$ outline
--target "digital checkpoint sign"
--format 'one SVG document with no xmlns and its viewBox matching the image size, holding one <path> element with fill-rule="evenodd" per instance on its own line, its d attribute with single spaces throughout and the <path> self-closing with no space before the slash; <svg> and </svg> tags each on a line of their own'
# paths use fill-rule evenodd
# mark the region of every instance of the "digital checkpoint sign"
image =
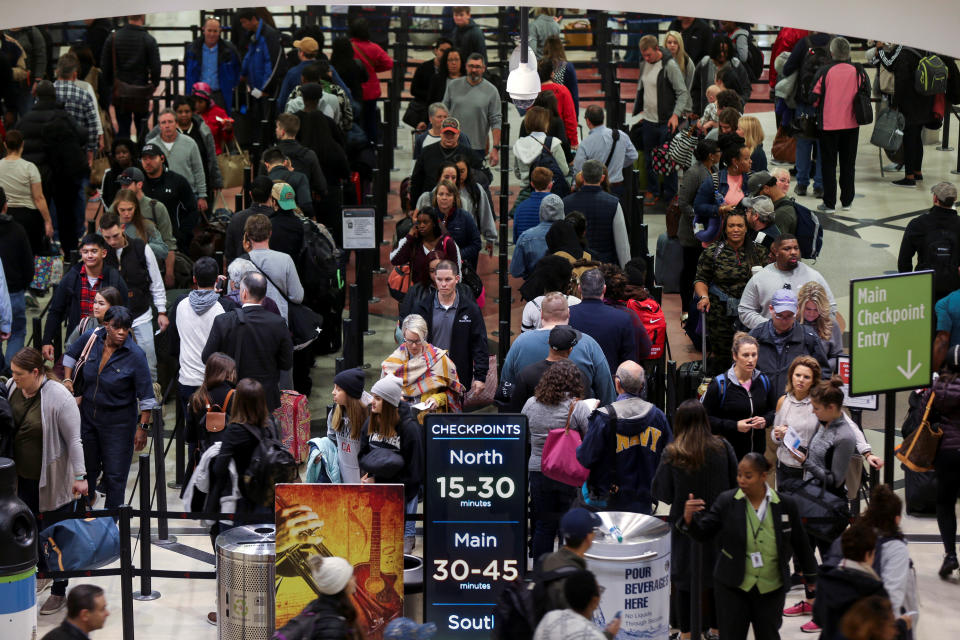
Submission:
<svg viewBox="0 0 960 640">
<path fill-rule="evenodd" d="M 426 478 L 424 514 L 424 620 L 437 624 L 436 640 L 488 639 L 494 626 L 493 610 L 501 591 L 524 572 L 526 555 L 526 417 L 522 415 L 492 414 L 433 414 L 426 417 Z"/>
</svg>

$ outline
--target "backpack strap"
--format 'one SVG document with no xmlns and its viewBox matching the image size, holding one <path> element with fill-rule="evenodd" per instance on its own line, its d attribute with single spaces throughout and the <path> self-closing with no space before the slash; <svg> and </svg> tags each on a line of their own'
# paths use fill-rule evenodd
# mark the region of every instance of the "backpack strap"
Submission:
<svg viewBox="0 0 960 640">
<path fill-rule="evenodd" d="M 613 128 L 612 131 L 612 143 L 611 148 L 604 164 L 608 168 L 617 145 L 620 135 L 619 129 Z"/>
</svg>

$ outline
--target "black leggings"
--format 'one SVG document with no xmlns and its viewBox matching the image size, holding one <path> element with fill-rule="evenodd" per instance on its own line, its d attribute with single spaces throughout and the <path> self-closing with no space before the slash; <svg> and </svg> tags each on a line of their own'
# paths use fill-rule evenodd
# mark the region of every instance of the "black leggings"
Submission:
<svg viewBox="0 0 960 640">
<path fill-rule="evenodd" d="M 956 555 L 956 542 L 957 522 L 955 509 L 960 489 L 960 450 L 941 448 L 935 460 L 935 466 L 937 485 L 937 500 L 936 509 L 937 521 L 944 549 L 946 554 Z"/>
<path fill-rule="evenodd" d="M 682 633 L 690 633 L 692 596 L 691 591 L 677 588 L 674 594 L 679 618 L 677 622 Z M 702 589 L 701 604 L 702 617 L 701 621 L 702 631 L 717 628 L 717 620 L 713 588 Z"/>
</svg>

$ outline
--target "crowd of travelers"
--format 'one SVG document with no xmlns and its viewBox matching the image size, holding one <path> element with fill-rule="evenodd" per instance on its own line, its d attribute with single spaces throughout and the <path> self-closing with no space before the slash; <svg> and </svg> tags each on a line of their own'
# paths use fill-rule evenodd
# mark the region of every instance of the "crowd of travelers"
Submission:
<svg viewBox="0 0 960 640">
<path fill-rule="evenodd" d="M 424 483 L 424 415 L 489 407 L 526 417 L 528 431 L 529 556 L 536 571 L 571 570 L 549 585 L 550 603 L 533 637 L 613 637 L 621 621 L 601 629 L 591 621 L 602 591 L 585 560 L 604 510 L 653 514 L 659 502 L 670 506 L 674 622 L 682 637 L 777 639 L 783 616 L 813 616 L 801 629 L 828 638 L 908 638 L 918 619 L 915 576 L 900 524 L 902 503 L 888 486 L 872 487 L 868 510 L 850 524 L 849 501 L 858 499 L 866 468 L 884 466 L 846 410 L 839 370 L 844 324 L 828 282 L 809 262 L 823 247 L 820 217 L 853 207 L 859 129 L 874 119 L 870 96 L 904 117 L 901 188 L 923 182 L 921 136 L 960 96 L 960 75 L 953 60 L 879 41 L 867 54 L 876 82 L 852 58 L 850 40 L 830 34 L 782 28 L 766 64 L 748 25 L 678 16 L 664 36 L 642 36 L 633 128 L 621 129 L 598 104 L 584 105 L 554 9 L 535 8 L 530 33 L 542 87 L 514 141 L 502 139 L 502 88 L 488 61 L 485 34 L 466 7 L 446 8 L 451 27 L 414 72 L 403 122 L 415 130 L 412 172 L 401 188 L 403 215 L 397 218 L 388 289 L 397 300 L 396 347 L 373 372 L 348 368 L 335 374 L 325 435 L 283 469 L 266 469 L 259 448 L 288 435 L 290 411 L 309 402 L 315 359 L 341 349 L 343 205 L 363 203 L 381 136 L 381 75 L 394 65 L 370 12 L 354 11 L 343 35 L 329 42 L 318 26 L 279 30 L 266 9 L 238 9 L 233 25 L 208 17 L 183 52 L 186 85 L 161 109 L 151 98 L 163 74 L 158 45 L 142 15 L 86 21 L 81 37 L 54 56 L 45 28 L 4 31 L 0 59 L 4 157 L 0 161 L 0 369 L 8 378 L 0 406 L 0 452 L 17 463 L 19 497 L 48 523 L 81 506 L 123 505 L 133 453 L 144 449 L 168 387 L 183 418 L 190 483 L 184 500 L 197 511 L 232 511 L 242 520 L 273 519 L 271 472 L 321 482 L 404 484 L 406 514 L 417 513 Z M 933 210 L 909 222 L 898 259 L 899 271 L 934 268 L 938 301 L 935 364 L 943 373 L 927 396 L 946 433 L 937 460 L 937 519 L 945 550 L 941 578 L 957 570 L 956 375 L 960 374 L 960 233 L 954 184 L 933 185 Z M 626 182 L 633 167 L 643 168 L 644 203 L 666 205 L 678 228 L 681 318 L 666 318 L 645 257 L 631 254 Z M 510 275 L 522 280 L 523 323 L 498 372 L 488 342 L 481 256 L 493 254 L 502 217 L 512 219 Z M 319 595 L 304 612 L 317 617 L 312 638 L 362 637 L 351 595 L 357 584 L 345 559 L 316 557 L 309 563 Z M 52 588 L 39 613 L 68 615 L 48 639 L 100 629 L 108 613 L 98 588 L 41 579 L 38 589 Z M 667 349 L 667 325 L 679 322 L 703 352 L 703 366 L 682 370 L 677 407 L 669 419 L 651 389 Z M 779 137 L 796 141 L 790 171 L 744 107 L 766 71 L 775 105 Z M 554 468 L 549 434 L 560 427 L 580 434 L 575 458 L 588 480 L 575 483 Z M 495 211 L 490 183 L 506 148 L 521 190 L 509 211 Z M 269 121 L 271 144 L 260 152 L 245 184 L 233 170 L 251 145 L 245 122 Z M 933 93 L 913 77 L 933 57 L 946 71 Z M 41 331 L 27 347 L 27 311 L 49 295 Z M 694 540 L 702 546 L 703 592 L 694 594 L 689 580 Z M 242 186 L 247 208 L 231 213 L 223 191 Z M 690 630 L 690 608 L 704 602 L 703 629 Z M 417 547 L 413 521 L 405 527 L 404 552 Z M 799 584 L 805 597 L 788 606 L 788 592 Z M 686 159 L 673 155 L 674 141 L 685 139 Z M 213 522 L 212 541 L 233 522 Z M 62 277 L 48 272 L 67 257 Z M 813 212 L 800 199 L 820 199 Z"/>
</svg>

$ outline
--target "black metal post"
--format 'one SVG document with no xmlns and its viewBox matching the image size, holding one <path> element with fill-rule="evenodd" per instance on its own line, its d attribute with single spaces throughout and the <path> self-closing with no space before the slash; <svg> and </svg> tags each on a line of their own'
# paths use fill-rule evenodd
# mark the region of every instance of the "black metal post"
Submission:
<svg viewBox="0 0 960 640">
<path fill-rule="evenodd" d="M 672 425 L 674 416 L 676 412 L 677 404 L 676 384 L 677 376 L 677 366 L 675 360 L 666 360 L 666 414 L 669 421 Z"/>
<path fill-rule="evenodd" d="M 185 484 L 186 461 L 184 432 L 185 430 L 185 417 L 178 393 L 175 399 L 175 424 L 173 437 L 175 441 L 174 446 L 176 450 L 175 455 L 175 479 L 167 484 L 168 488 L 179 489 Z M 179 381 L 173 383 L 179 386 Z"/>
<path fill-rule="evenodd" d="M 162 408 L 158 407 L 152 411 L 152 431 L 154 454 L 154 467 L 156 476 L 157 504 L 157 510 L 161 512 L 167 512 L 167 503 L 165 475 L 165 458 L 163 446 L 163 430 L 164 424 L 162 414 Z M 157 518 L 158 530 L 158 536 L 152 541 L 160 545 L 166 545 L 176 543 L 176 538 L 169 535 L 167 518 L 165 516 Z M 150 538 L 145 538 L 146 545 L 151 542 Z"/>
<path fill-rule="evenodd" d="M 895 443 L 896 417 L 896 392 L 886 392 L 885 397 L 884 440 L 884 459 L 885 463 L 883 469 L 884 483 L 893 488 L 894 463 L 895 457 L 894 453 Z"/>
<path fill-rule="evenodd" d="M 345 365 L 345 360 L 343 356 L 339 356 L 335 358 L 335 374 L 338 374 L 347 368 Z"/>
<path fill-rule="evenodd" d="M 39 351 L 42 349 L 42 322 L 40 317 L 36 317 L 32 319 L 32 330 L 31 343 L 33 347 Z"/>
<path fill-rule="evenodd" d="M 143 453 L 139 455 L 139 466 L 140 482 L 139 486 L 140 508 L 140 590 L 132 594 L 133 599 L 140 601 L 150 601 L 160 598 L 160 593 L 152 589 L 150 572 L 151 566 L 150 513 L 150 454 Z"/>
<path fill-rule="evenodd" d="M 243 200 L 244 196 L 244 191 L 242 188 L 241 191 L 235 195 L 235 200 L 234 211 L 237 212 L 245 209 Z"/>
<path fill-rule="evenodd" d="M 358 335 L 362 336 L 359 331 L 354 331 L 358 323 L 349 317 L 343 320 L 342 356 L 344 369 L 354 368 L 362 365 L 358 351 L 357 339 Z"/>
<path fill-rule="evenodd" d="M 120 562 L 121 608 L 122 634 L 123 640 L 134 640 L 133 586 L 133 573 L 130 523 L 132 515 L 131 505 L 120 505 L 118 523 L 120 538 Z"/>
</svg>

